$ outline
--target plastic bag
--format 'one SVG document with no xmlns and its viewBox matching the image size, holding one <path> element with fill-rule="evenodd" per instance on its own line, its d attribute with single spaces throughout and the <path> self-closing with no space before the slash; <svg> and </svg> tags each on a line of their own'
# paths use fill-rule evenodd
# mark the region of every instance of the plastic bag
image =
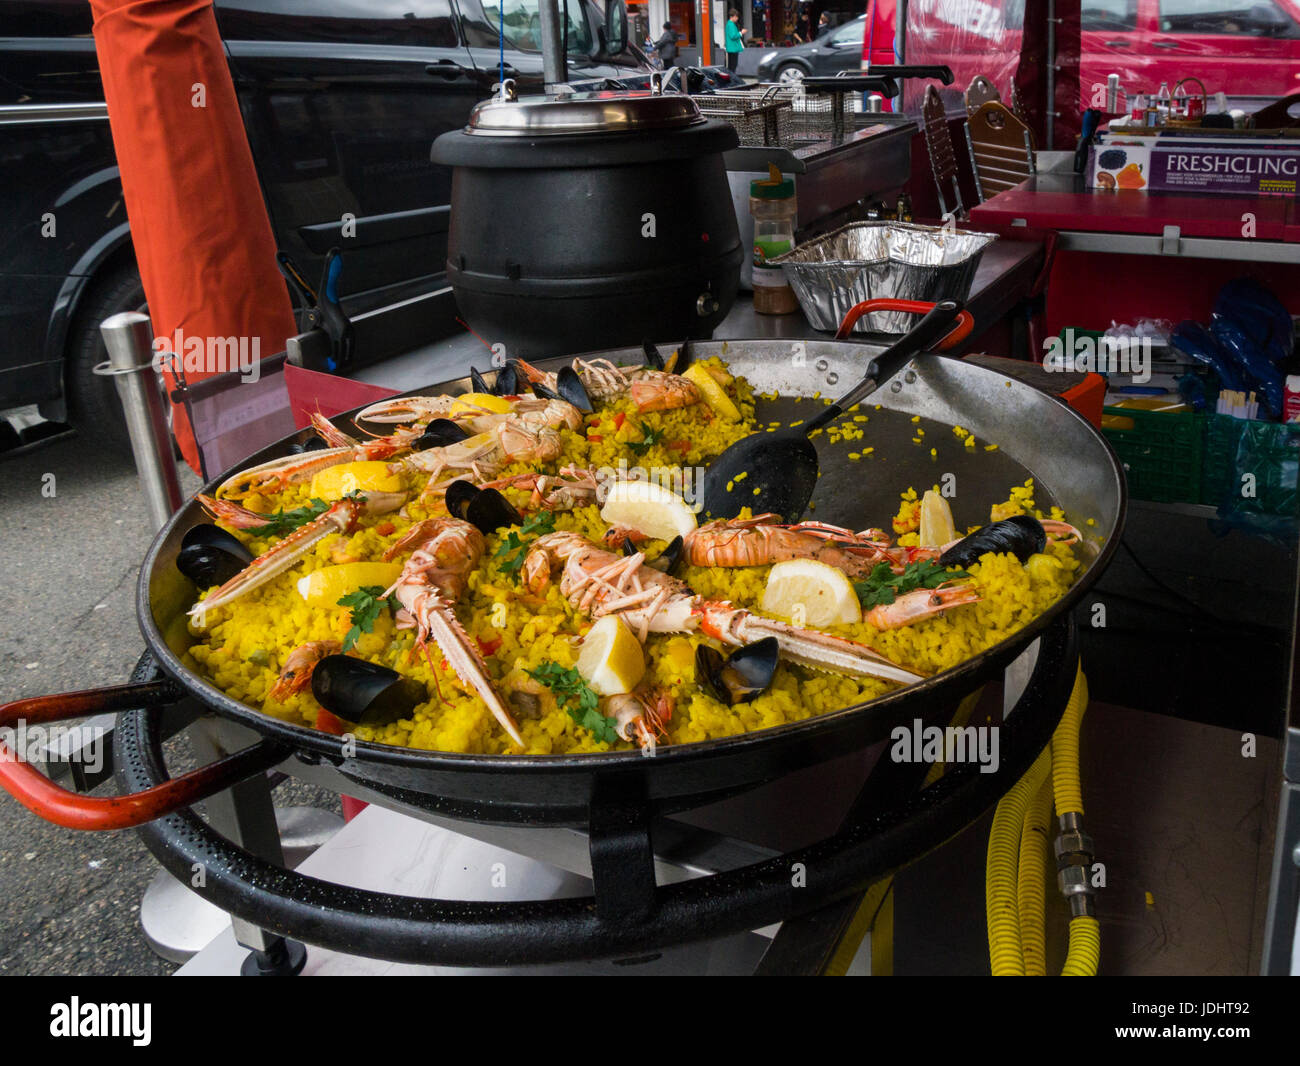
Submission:
<svg viewBox="0 0 1300 1066">
<path fill-rule="evenodd" d="M 1221 350 L 1235 365 L 1251 390 L 1256 392 L 1264 407 L 1272 418 L 1280 418 L 1283 410 L 1284 378 L 1262 348 L 1253 340 L 1238 318 L 1214 314 L 1210 329 Z"/>
<path fill-rule="evenodd" d="M 1189 320 L 1179 324 L 1171 333 L 1171 344 L 1178 350 L 1213 370 L 1218 378 L 1221 387 L 1225 389 L 1244 390 L 1245 382 L 1241 374 L 1222 350 L 1218 342 L 1208 329 L 1199 323 Z"/>
<path fill-rule="evenodd" d="M 1232 421 L 1238 434 L 1234 458 L 1227 468 L 1218 515 L 1227 524 L 1287 545 L 1295 542 L 1300 505 L 1300 425 L 1236 419 Z"/>
<path fill-rule="evenodd" d="M 1243 333 L 1275 364 L 1292 355 L 1294 344 L 1294 326 L 1290 314 L 1273 294 L 1253 279 L 1242 277 L 1226 283 L 1216 295 L 1213 314 L 1235 321 Z"/>
</svg>

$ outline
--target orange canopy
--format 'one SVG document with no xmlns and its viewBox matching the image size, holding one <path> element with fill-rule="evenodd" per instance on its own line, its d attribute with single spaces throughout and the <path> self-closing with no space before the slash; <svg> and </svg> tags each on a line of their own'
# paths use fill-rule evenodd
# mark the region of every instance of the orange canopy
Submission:
<svg viewBox="0 0 1300 1066">
<path fill-rule="evenodd" d="M 186 361 L 185 380 L 190 384 L 230 369 L 228 339 L 244 342 L 243 352 L 269 357 L 284 350 L 286 339 L 297 331 L 286 287 L 276 268 L 276 247 L 211 3 L 206 0 L 90 0 L 94 16 L 94 36 L 134 248 L 156 337 L 171 351 L 179 337 L 191 353 L 175 352 Z M 199 470 L 198 448 L 184 407 L 174 404 L 176 435 L 188 464 Z"/>
</svg>

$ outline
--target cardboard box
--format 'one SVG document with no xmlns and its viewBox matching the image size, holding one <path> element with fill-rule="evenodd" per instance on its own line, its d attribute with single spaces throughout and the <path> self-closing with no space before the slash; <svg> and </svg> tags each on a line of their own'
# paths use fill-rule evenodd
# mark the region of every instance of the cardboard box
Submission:
<svg viewBox="0 0 1300 1066">
<path fill-rule="evenodd" d="M 1089 153 L 1088 184 L 1091 188 L 1162 192 L 1181 191 L 1207 194 L 1296 197 L 1300 191 L 1300 139 L 1293 137 L 1273 137 L 1191 134 L 1184 131 L 1164 131 L 1156 137 L 1102 131 Z"/>
</svg>

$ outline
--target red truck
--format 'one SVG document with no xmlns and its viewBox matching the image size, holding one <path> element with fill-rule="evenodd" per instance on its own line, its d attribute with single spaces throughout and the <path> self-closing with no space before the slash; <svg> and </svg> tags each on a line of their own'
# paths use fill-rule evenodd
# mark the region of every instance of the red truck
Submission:
<svg viewBox="0 0 1300 1066">
<path fill-rule="evenodd" d="M 1116 72 L 1128 93 L 1155 92 L 1164 81 L 1172 88 L 1181 77 L 1198 76 L 1211 94 L 1222 90 L 1233 96 L 1283 96 L 1300 91 L 1300 0 L 1082 0 L 1081 107 L 1097 106 L 1096 91 L 1105 87 L 1107 76 Z M 909 0 L 905 60 L 910 64 L 948 63 L 956 76 L 954 88 L 964 89 L 976 74 L 987 74 L 1005 95 L 1018 61 L 1026 0 Z M 868 0 L 868 28 L 864 36 L 863 61 L 878 64 L 894 62 L 895 0 Z"/>
</svg>

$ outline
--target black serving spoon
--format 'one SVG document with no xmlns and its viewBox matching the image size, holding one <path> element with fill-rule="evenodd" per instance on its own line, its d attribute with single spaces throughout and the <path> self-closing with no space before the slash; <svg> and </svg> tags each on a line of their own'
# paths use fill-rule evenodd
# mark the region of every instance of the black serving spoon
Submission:
<svg viewBox="0 0 1300 1066">
<path fill-rule="evenodd" d="M 768 432 L 757 432 L 734 443 L 710 463 L 703 477 L 703 511 L 713 519 L 733 519 L 744 506 L 781 515 L 786 522 L 798 523 L 814 493 L 818 476 L 818 455 L 807 435 L 844 414 L 902 369 L 915 356 L 945 338 L 964 307 L 958 300 L 945 300 L 937 303 L 913 329 L 873 359 L 863 379 L 845 396 L 799 426 Z M 745 473 L 744 492 L 729 493 L 726 486 Z"/>
</svg>

